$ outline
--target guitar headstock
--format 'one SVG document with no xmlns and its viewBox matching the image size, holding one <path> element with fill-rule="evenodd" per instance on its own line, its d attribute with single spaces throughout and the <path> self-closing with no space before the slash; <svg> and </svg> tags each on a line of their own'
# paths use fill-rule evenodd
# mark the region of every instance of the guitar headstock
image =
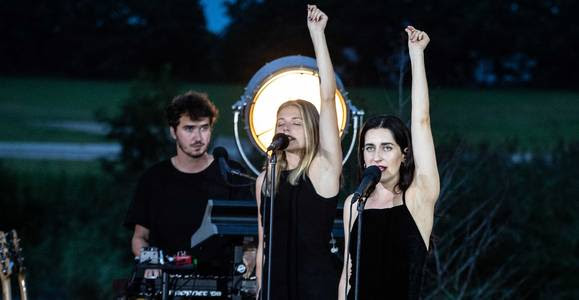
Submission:
<svg viewBox="0 0 579 300">
<path fill-rule="evenodd" d="M 25 271 L 24 262 L 24 258 L 22 254 L 22 248 L 20 245 L 20 240 L 17 234 L 16 230 L 12 229 L 10 233 L 8 239 L 9 245 L 13 245 L 9 249 L 10 256 L 15 264 L 13 272 L 23 272 Z"/>
<path fill-rule="evenodd" d="M 9 245 L 7 239 L 7 235 L 2 231 L 0 231 L 0 279 L 5 280 L 9 280 L 12 273 L 13 262 L 10 260 Z"/>
</svg>

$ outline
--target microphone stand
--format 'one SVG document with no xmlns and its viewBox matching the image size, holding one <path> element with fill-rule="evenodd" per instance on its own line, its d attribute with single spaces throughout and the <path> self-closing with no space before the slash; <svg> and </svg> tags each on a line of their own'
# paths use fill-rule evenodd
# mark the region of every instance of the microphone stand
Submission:
<svg viewBox="0 0 579 300">
<path fill-rule="evenodd" d="M 363 218 L 363 213 L 366 201 L 365 197 L 359 196 L 357 200 L 358 203 L 357 207 L 358 215 L 358 219 L 356 249 L 356 261 L 355 292 L 355 300 L 358 300 L 359 292 L 359 287 L 360 265 L 360 259 L 362 230 Z"/>
<path fill-rule="evenodd" d="M 277 157 L 276 152 L 277 151 L 273 150 L 269 160 L 269 187 L 268 185 L 269 193 L 269 231 L 267 249 L 268 247 L 268 253 L 266 258 L 267 262 L 267 292 L 265 300 L 271 300 L 271 281 L 272 259 L 273 223 L 273 216 L 275 199 L 276 191 L 275 189 L 276 185 L 276 171 Z"/>
</svg>

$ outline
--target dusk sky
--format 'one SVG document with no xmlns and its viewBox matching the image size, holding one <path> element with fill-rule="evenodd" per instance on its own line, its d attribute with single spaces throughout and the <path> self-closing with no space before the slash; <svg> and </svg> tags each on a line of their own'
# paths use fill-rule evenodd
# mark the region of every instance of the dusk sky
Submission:
<svg viewBox="0 0 579 300">
<path fill-rule="evenodd" d="M 230 20 L 226 13 L 226 9 L 224 5 L 225 2 L 230 2 L 233 0 L 201 0 L 200 2 L 203 7 L 208 29 L 209 30 L 215 33 L 219 33 L 221 31 L 229 24 Z"/>
</svg>

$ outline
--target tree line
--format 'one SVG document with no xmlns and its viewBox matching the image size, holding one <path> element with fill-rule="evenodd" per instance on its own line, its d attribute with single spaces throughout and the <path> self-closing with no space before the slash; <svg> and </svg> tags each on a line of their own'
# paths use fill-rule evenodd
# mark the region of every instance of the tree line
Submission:
<svg viewBox="0 0 579 300">
<path fill-rule="evenodd" d="M 178 78 L 200 82 L 230 82 L 245 83 L 265 63 L 282 56 L 296 54 L 313 55 L 305 22 L 305 1 L 291 0 L 239 0 L 226 2 L 227 13 L 232 22 L 221 34 L 214 34 L 207 30 L 204 14 L 199 1 L 179 0 L 168 1 L 106 0 L 5 0 L 0 3 L 0 72 L 6 75 L 25 75 L 32 74 L 95 78 L 133 78 L 139 71 L 158 69 L 161 65 L 170 64 Z M 579 62 L 577 51 L 579 27 L 573 18 L 579 7 L 579 2 L 569 0 L 481 1 L 476 2 L 452 0 L 436 1 L 333 1 L 328 0 L 317 3 L 330 16 L 327 37 L 336 69 L 347 85 L 396 85 L 399 64 L 406 63 L 402 28 L 410 23 L 427 31 L 433 40 L 427 62 L 431 84 L 447 86 L 497 86 L 573 88 Z"/>
</svg>

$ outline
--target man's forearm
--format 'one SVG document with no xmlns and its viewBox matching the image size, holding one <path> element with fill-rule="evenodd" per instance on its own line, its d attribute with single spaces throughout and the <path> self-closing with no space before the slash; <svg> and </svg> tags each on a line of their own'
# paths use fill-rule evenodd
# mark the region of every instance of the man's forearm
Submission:
<svg viewBox="0 0 579 300">
<path fill-rule="evenodd" d="M 131 242 L 132 250 L 132 251 L 135 256 L 139 256 L 140 254 L 141 249 L 144 247 L 148 247 L 149 244 L 148 243 L 144 238 L 140 237 L 133 237 Z"/>
</svg>

